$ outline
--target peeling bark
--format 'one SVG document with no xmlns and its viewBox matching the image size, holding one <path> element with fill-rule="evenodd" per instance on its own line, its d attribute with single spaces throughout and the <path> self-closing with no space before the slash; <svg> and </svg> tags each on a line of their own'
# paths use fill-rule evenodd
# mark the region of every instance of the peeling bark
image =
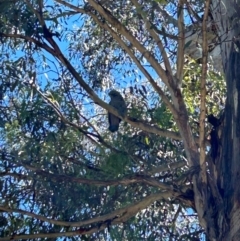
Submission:
<svg viewBox="0 0 240 241">
<path fill-rule="evenodd" d="M 208 177 L 208 191 L 207 198 L 203 201 L 207 202 L 208 209 L 205 214 L 204 219 L 206 223 L 206 232 L 209 240 L 234 241 L 240 240 L 240 186 L 239 184 L 240 178 L 240 94 L 240 30 L 239 26 L 240 20 L 240 0 L 212 0 L 211 12 L 214 20 L 218 28 L 218 33 L 221 50 L 222 63 L 227 85 L 227 97 L 224 115 L 224 122 L 216 129 L 217 137 L 220 141 L 214 160 L 208 160 L 210 173 Z"/>
</svg>

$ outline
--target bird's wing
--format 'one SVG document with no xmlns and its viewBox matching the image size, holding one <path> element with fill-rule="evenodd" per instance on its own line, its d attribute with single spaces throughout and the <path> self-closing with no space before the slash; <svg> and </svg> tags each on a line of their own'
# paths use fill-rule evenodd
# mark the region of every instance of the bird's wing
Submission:
<svg viewBox="0 0 240 241">
<path fill-rule="evenodd" d="M 116 109 L 117 109 L 119 114 L 124 117 L 126 116 L 127 110 L 126 104 L 123 98 L 121 96 L 117 98 L 116 97 L 111 99 L 112 100 L 108 103 L 112 106 Z"/>
<path fill-rule="evenodd" d="M 117 131 L 119 127 L 119 123 L 121 122 L 121 119 L 111 113 L 108 113 L 109 126 L 109 130 L 112 132 L 113 132 Z"/>
</svg>

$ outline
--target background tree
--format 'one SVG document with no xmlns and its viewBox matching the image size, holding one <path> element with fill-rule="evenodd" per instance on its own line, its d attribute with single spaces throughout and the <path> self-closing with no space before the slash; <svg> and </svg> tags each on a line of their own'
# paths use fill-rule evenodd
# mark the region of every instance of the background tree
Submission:
<svg viewBox="0 0 240 241">
<path fill-rule="evenodd" d="M 238 199 L 239 193 L 237 184 L 239 147 L 238 130 L 238 43 L 238 1 L 227 2 L 214 0 L 210 1 L 159 1 L 155 0 L 141 1 L 68 1 L 16 0 L 12 1 L 1 1 L 0 16 L 1 58 L 0 116 L 1 134 L 1 167 L 0 240 L 11 240 L 54 239 L 65 236 L 72 240 L 105 240 L 109 239 L 126 240 L 201 240 L 205 234 L 209 240 L 239 240 Z M 108 104 L 108 94 L 113 88 L 121 92 L 127 104 L 128 113 L 116 134 L 108 132 L 107 111 L 120 118 L 118 111 Z M 225 92 L 225 82 L 222 73 L 226 76 L 227 88 Z M 225 114 L 222 113 L 227 95 Z"/>
</svg>

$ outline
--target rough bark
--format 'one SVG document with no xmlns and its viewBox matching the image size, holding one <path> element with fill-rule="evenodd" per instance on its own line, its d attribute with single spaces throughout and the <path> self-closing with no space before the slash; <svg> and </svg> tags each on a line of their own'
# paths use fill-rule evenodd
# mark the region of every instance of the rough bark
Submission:
<svg viewBox="0 0 240 241">
<path fill-rule="evenodd" d="M 218 138 L 220 138 L 219 149 L 215 160 L 210 160 L 209 165 L 210 171 L 214 175 L 210 175 L 208 179 L 209 189 L 208 201 L 208 212 L 205 217 L 207 225 L 206 231 L 209 240 L 235 241 L 240 240 L 240 177 L 240 108 L 239 106 L 240 100 L 240 30 L 239 26 L 240 20 L 240 0 L 212 0 L 212 9 L 211 13 L 216 24 L 218 33 L 221 50 L 221 55 L 223 63 L 223 70 L 225 75 L 227 86 L 227 96 L 224 116 L 222 124 L 218 129 Z"/>
</svg>

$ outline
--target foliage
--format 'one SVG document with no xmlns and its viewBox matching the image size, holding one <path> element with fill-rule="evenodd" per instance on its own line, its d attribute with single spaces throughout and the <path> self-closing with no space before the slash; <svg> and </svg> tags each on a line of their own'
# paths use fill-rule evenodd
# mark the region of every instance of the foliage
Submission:
<svg viewBox="0 0 240 241">
<path fill-rule="evenodd" d="M 175 1 L 141 1 L 141 10 L 133 5 L 131 1 L 100 1 L 98 11 L 92 6 L 92 2 L 75 1 L 20 1 L 1 1 L 2 9 L 0 17 L 1 54 L 0 107 L 0 149 L 1 153 L 0 170 L 1 175 L 0 184 L 0 237 L 33 240 L 53 239 L 66 236 L 65 240 L 178 240 L 199 240 L 204 233 L 198 222 L 196 213 L 194 209 L 191 182 L 188 176 L 189 167 L 186 163 L 187 156 L 184 150 L 185 146 L 178 133 L 179 128 L 173 114 L 155 88 L 128 52 L 130 51 L 163 91 L 170 102 L 171 93 L 153 65 L 147 54 L 152 55 L 157 62 L 162 64 L 164 60 L 158 44 L 151 34 L 151 28 L 157 33 L 169 55 L 169 61 L 173 67 L 176 62 L 177 24 L 178 6 Z M 199 117 L 201 65 L 191 58 L 184 65 L 183 83 L 181 88 L 189 116 L 189 123 L 196 138 L 199 134 L 196 125 Z M 103 100 L 107 102 L 109 89 L 116 89 L 122 92 L 128 106 L 128 119 L 122 123 L 118 133 L 109 134 L 105 106 L 93 97 L 93 91 Z M 222 75 L 209 68 L 207 79 L 207 98 L 208 112 L 218 116 L 224 105 L 225 86 Z M 105 9 L 108 15 L 116 18 L 121 26 L 135 38 L 130 41 L 115 29 L 119 27 L 107 24 L 108 20 L 101 13 L 101 7 Z M 203 10 L 202 1 L 189 1 L 198 15 Z M 148 52 L 145 56 L 136 46 L 139 43 Z M 145 25 L 145 18 L 149 19 L 151 26 Z M 185 16 L 190 25 L 189 15 L 186 11 Z M 82 83 L 83 79 L 91 92 Z"/>
</svg>

